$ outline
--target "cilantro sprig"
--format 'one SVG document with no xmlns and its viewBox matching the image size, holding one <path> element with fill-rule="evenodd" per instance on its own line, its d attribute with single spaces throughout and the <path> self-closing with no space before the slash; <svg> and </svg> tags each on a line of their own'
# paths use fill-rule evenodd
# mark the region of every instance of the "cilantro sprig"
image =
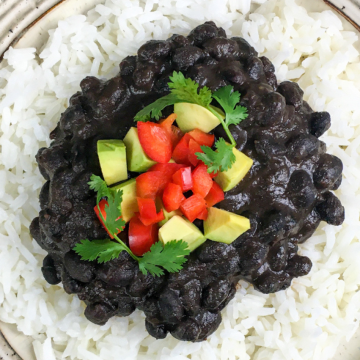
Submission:
<svg viewBox="0 0 360 360">
<path fill-rule="evenodd" d="M 177 272 L 182 269 L 182 265 L 188 260 L 184 257 L 190 254 L 187 243 L 181 240 L 179 241 L 174 240 L 167 243 L 163 246 L 159 241 L 150 247 L 150 251 L 146 253 L 141 257 L 136 256 L 126 244 L 117 236 L 118 232 L 122 230 L 125 225 L 125 223 L 121 216 L 122 191 L 116 191 L 108 187 L 105 182 L 98 176 L 92 175 L 89 183 L 90 189 L 94 190 L 97 194 L 97 205 L 100 216 L 106 229 L 114 238 L 115 242 L 108 239 L 100 240 L 93 240 L 83 239 L 73 248 L 76 253 L 80 255 L 82 260 L 93 261 L 97 260 L 97 262 L 102 263 L 118 258 L 122 251 L 126 251 L 134 260 L 138 262 L 140 271 L 145 275 L 149 273 L 154 276 L 160 276 L 164 274 L 164 269 L 169 272 Z M 100 210 L 99 203 L 103 197 L 107 197 L 107 204 L 104 209 L 106 216 Z"/>
<path fill-rule="evenodd" d="M 199 105 L 205 108 L 218 118 L 224 129 L 229 139 L 230 144 L 226 143 L 224 138 L 220 138 L 215 144 L 216 151 L 206 146 L 200 147 L 204 153 L 196 153 L 197 157 L 207 165 L 209 173 L 221 171 L 225 171 L 231 168 L 236 159 L 232 149 L 236 146 L 236 142 L 229 129 L 230 124 L 237 125 L 248 116 L 246 107 L 238 105 L 240 98 L 240 93 L 234 90 L 233 86 L 229 85 L 223 87 L 212 93 L 210 89 L 205 86 L 199 89 L 199 84 L 191 79 L 187 78 L 180 72 L 174 72 L 168 84 L 170 89 L 170 93 L 150 104 L 136 114 L 135 121 L 148 121 L 152 118 L 159 120 L 162 115 L 162 111 L 168 106 L 178 103 L 191 103 Z M 223 109 L 225 113 L 225 119 L 211 106 L 212 100 L 216 100 Z"/>
</svg>

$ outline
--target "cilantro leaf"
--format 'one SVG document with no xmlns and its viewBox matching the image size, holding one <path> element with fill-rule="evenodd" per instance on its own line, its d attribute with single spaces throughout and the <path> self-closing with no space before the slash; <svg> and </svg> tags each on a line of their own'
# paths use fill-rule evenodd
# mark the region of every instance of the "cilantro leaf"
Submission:
<svg viewBox="0 0 360 360">
<path fill-rule="evenodd" d="M 198 91 L 199 86 L 200 85 L 193 80 L 189 78 L 185 78 L 181 72 L 175 72 L 175 70 L 170 78 L 171 82 L 168 84 L 171 90 L 171 94 L 175 95 L 179 99 L 183 102 L 193 103 L 205 107 L 209 107 L 212 100 L 212 94 L 210 89 L 205 86 Z"/>
<path fill-rule="evenodd" d="M 114 195 L 111 194 L 108 198 L 108 203 L 105 207 L 105 211 L 106 215 L 103 220 L 106 227 L 110 233 L 115 234 L 120 230 L 121 231 L 126 224 L 124 220 L 122 219 L 121 206 L 123 192 L 122 190 L 116 191 Z"/>
<path fill-rule="evenodd" d="M 163 109 L 167 107 L 176 103 L 182 102 L 184 101 L 180 99 L 175 95 L 171 93 L 161 98 L 150 104 L 138 112 L 135 116 L 134 120 L 137 121 L 141 121 L 145 122 L 150 120 L 152 118 L 156 118 L 154 119 L 159 120 L 162 115 L 162 113 Z"/>
<path fill-rule="evenodd" d="M 219 89 L 213 93 L 213 98 L 221 105 L 225 112 L 226 116 L 225 120 L 225 124 L 228 126 L 232 124 L 237 125 L 243 120 L 248 117 L 247 109 L 242 106 L 236 106 L 240 100 L 240 93 L 237 91 L 233 91 L 233 86 L 228 85 Z"/>
<path fill-rule="evenodd" d="M 181 72 L 176 72 L 174 71 L 172 76 L 170 76 L 170 82 L 168 83 L 170 90 L 170 94 L 166 95 L 145 107 L 136 114 L 134 120 L 137 121 L 148 121 L 152 118 L 159 120 L 162 115 L 163 108 L 178 103 L 192 103 L 200 105 L 208 108 L 212 100 L 212 93 L 206 86 L 199 90 L 198 92 L 199 84 L 189 78 L 185 78 Z"/>
<path fill-rule="evenodd" d="M 92 261 L 96 260 L 100 263 L 102 263 L 118 258 L 121 252 L 127 249 L 119 243 L 114 242 L 107 239 L 105 240 L 97 240 L 89 241 L 87 238 L 76 245 L 73 249 L 77 254 L 81 256 L 81 260 L 85 260 Z"/>
<path fill-rule="evenodd" d="M 163 246 L 161 242 L 158 242 L 153 245 L 152 246 L 149 252 L 145 253 L 142 258 L 139 259 L 139 268 L 141 272 L 146 275 L 148 271 L 152 276 L 160 276 L 164 274 L 163 268 L 169 272 L 177 272 L 181 270 L 183 265 L 187 260 L 184 256 L 189 255 L 190 251 L 188 248 L 188 244 L 182 240 L 178 241 L 173 239 L 172 241 L 168 242 Z"/>
<path fill-rule="evenodd" d="M 197 158 L 202 161 L 207 165 L 209 173 L 221 171 L 226 171 L 232 167 L 232 164 L 237 160 L 233 152 L 233 146 L 226 143 L 224 138 L 221 138 L 215 143 L 216 151 L 212 150 L 209 146 L 201 146 L 201 148 L 204 153 L 196 153 Z"/>
<path fill-rule="evenodd" d="M 107 186 L 107 185 L 105 181 L 101 179 L 102 178 L 93 174 L 92 174 L 88 183 L 89 186 L 91 190 L 93 190 L 98 193 L 97 194 L 97 203 L 99 203 L 102 197 L 110 197 L 111 195 L 111 191 Z"/>
</svg>

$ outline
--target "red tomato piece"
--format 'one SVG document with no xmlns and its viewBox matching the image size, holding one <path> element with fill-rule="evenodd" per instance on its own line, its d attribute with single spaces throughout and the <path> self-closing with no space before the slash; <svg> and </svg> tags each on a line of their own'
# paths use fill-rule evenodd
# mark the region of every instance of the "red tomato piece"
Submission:
<svg viewBox="0 0 360 360">
<path fill-rule="evenodd" d="M 137 196 L 141 198 L 149 198 L 155 200 L 157 196 L 161 194 L 165 187 L 168 181 L 164 177 L 162 173 L 158 171 L 150 171 L 139 175 L 136 179 L 136 188 Z"/>
<path fill-rule="evenodd" d="M 100 215 L 100 214 L 97 204 L 94 208 L 94 210 L 99 220 L 105 229 L 108 233 L 111 239 L 113 239 L 114 238 L 112 234 L 108 231 Z M 105 220 L 106 220 L 106 216 L 105 207 L 109 203 L 104 199 L 99 202 L 99 207 L 102 215 Z M 117 230 L 119 231 L 115 234 L 117 234 L 123 230 Z M 117 219 L 117 220 L 121 218 L 121 216 Z"/>
<path fill-rule="evenodd" d="M 177 163 L 189 165 L 191 164 L 189 161 L 188 157 L 189 153 L 189 143 L 191 139 L 192 139 L 190 135 L 186 133 L 182 138 L 175 148 L 173 152 L 172 157 L 175 161 Z"/>
<path fill-rule="evenodd" d="M 215 136 L 211 134 L 206 133 L 198 129 L 194 129 L 188 133 L 199 145 L 204 146 L 212 147 L 215 141 Z"/>
<path fill-rule="evenodd" d="M 223 200 L 224 200 L 224 192 L 221 188 L 214 180 L 211 188 L 205 199 L 206 202 L 208 207 L 211 207 L 220 202 Z"/>
<path fill-rule="evenodd" d="M 208 216 L 208 210 L 206 207 L 197 217 L 197 219 L 203 220 L 207 220 Z"/>
<path fill-rule="evenodd" d="M 162 128 L 161 125 L 151 122 L 138 122 L 137 129 L 138 127 L 138 134 L 140 143 L 143 148 L 144 152 L 153 160 L 160 163 L 167 163 L 170 161 L 172 152 L 172 143 L 171 138 L 167 132 L 167 131 Z"/>
<path fill-rule="evenodd" d="M 141 256 L 145 253 L 149 251 L 152 245 L 158 241 L 158 225 L 156 224 L 151 225 L 147 226 L 142 223 L 137 215 L 130 219 L 129 228 L 129 246 L 132 252 L 137 256 Z"/>
<path fill-rule="evenodd" d="M 182 168 L 186 167 L 186 165 L 174 163 L 160 164 L 159 163 L 154 165 L 148 170 L 151 171 L 157 171 L 162 173 L 165 179 L 166 177 L 168 183 L 169 182 L 170 182 L 175 172 Z"/>
<path fill-rule="evenodd" d="M 213 183 L 213 181 L 210 175 L 207 171 L 207 166 L 202 163 L 200 163 L 195 169 L 192 173 L 193 183 L 193 193 L 194 193 L 198 194 L 204 198 L 206 197 L 212 187 Z"/>
<path fill-rule="evenodd" d="M 173 183 L 174 183 L 180 186 L 182 190 L 182 192 L 190 191 L 193 187 L 193 183 L 191 171 L 191 167 L 185 167 L 187 168 L 182 168 L 177 171 L 172 177 Z"/>
<path fill-rule="evenodd" d="M 146 226 L 156 224 L 165 219 L 165 217 L 162 209 L 159 213 L 155 214 L 155 216 L 151 218 L 145 218 L 141 216 L 139 216 L 140 221 Z"/>
<path fill-rule="evenodd" d="M 199 194 L 195 194 L 190 197 L 182 202 L 180 209 L 182 212 L 190 222 L 193 222 L 199 215 L 201 213 L 206 209 L 206 203 L 203 197 L 202 198 Z"/>
<path fill-rule="evenodd" d="M 153 199 L 141 198 L 137 197 L 137 201 L 140 213 L 139 218 L 142 222 L 145 225 L 149 225 L 157 223 L 160 221 L 164 220 L 164 215 L 162 210 L 158 213 L 157 214 L 155 202 Z"/>
<path fill-rule="evenodd" d="M 167 212 L 170 212 L 179 209 L 181 202 L 185 200 L 185 198 L 182 192 L 182 188 L 178 185 L 173 183 L 169 183 L 166 187 L 163 193 L 163 204 Z"/>
<path fill-rule="evenodd" d="M 197 157 L 196 153 L 203 153 L 203 152 L 200 146 L 195 140 L 191 139 L 190 138 L 189 145 L 189 150 L 188 157 L 189 161 L 193 166 L 197 166 L 200 160 Z"/>
<path fill-rule="evenodd" d="M 173 124 L 176 119 L 177 115 L 174 113 L 170 115 L 165 119 L 160 122 L 160 126 L 167 132 L 170 137 L 172 142 L 173 148 L 176 146 L 183 136 L 183 134 L 181 130 L 177 127 L 173 125 Z"/>
</svg>

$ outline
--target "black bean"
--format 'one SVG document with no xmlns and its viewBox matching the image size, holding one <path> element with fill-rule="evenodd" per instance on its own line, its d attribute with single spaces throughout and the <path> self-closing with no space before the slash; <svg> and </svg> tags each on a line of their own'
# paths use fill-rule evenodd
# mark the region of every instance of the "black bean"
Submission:
<svg viewBox="0 0 360 360">
<path fill-rule="evenodd" d="M 291 280 L 291 278 L 287 273 L 281 272 L 277 274 L 267 271 L 258 278 L 255 280 L 254 284 L 257 289 L 263 293 L 267 294 L 276 292 L 285 289 L 290 286 Z"/>
<path fill-rule="evenodd" d="M 64 268 L 61 275 L 61 277 L 63 284 L 64 290 L 69 294 L 75 294 L 79 293 L 84 289 L 84 285 L 80 282 L 72 278 Z"/>
<path fill-rule="evenodd" d="M 196 316 L 195 318 L 194 318 L 201 330 L 201 331 L 196 341 L 200 341 L 204 340 L 212 333 L 218 328 L 221 322 L 221 315 L 219 312 L 213 313 L 215 312 L 205 311 L 200 311 Z"/>
<path fill-rule="evenodd" d="M 128 285 L 133 281 L 135 274 L 135 266 L 134 262 L 126 252 L 122 252 L 119 257 L 119 258 L 100 265 L 97 270 L 97 277 L 108 284 L 114 286 L 124 286 Z"/>
<path fill-rule="evenodd" d="M 187 46 L 180 48 L 176 49 L 172 57 L 173 64 L 174 64 L 177 70 L 182 71 L 186 70 L 191 66 L 192 66 L 197 62 L 204 57 L 204 52 L 200 49 L 194 46 Z"/>
<path fill-rule="evenodd" d="M 230 39 L 222 38 L 214 38 L 209 40 L 203 44 L 204 49 L 213 57 L 217 60 L 224 58 L 232 57 L 238 53 L 238 45 L 236 41 Z"/>
<path fill-rule="evenodd" d="M 205 309 L 210 310 L 216 310 L 225 301 L 229 294 L 232 286 L 227 280 L 217 280 L 211 283 L 210 283 L 208 287 L 204 289 L 203 296 L 203 305 Z"/>
<path fill-rule="evenodd" d="M 287 190 L 290 198 L 294 205 L 301 208 L 306 208 L 312 205 L 316 199 L 317 193 L 311 178 L 307 172 L 300 170 L 294 172 L 291 176 L 288 186 Z"/>
<path fill-rule="evenodd" d="M 49 255 L 48 255 L 44 258 L 43 263 L 43 265 L 41 269 L 43 275 L 45 279 L 49 284 L 54 285 L 60 283 L 61 279 L 56 270 L 53 258 Z"/>
<path fill-rule="evenodd" d="M 238 62 L 232 62 L 227 65 L 221 68 L 221 72 L 226 79 L 232 83 L 242 85 L 247 79 L 246 72 L 239 66 Z"/>
<path fill-rule="evenodd" d="M 154 281 L 154 277 L 152 275 L 148 274 L 149 275 L 144 275 L 140 272 L 138 272 L 135 277 L 134 279 L 129 286 L 128 291 L 129 295 L 135 297 L 140 297 L 145 295 L 151 287 Z"/>
<path fill-rule="evenodd" d="M 270 138 L 262 138 L 264 139 L 257 140 L 256 139 L 254 143 L 256 151 L 260 156 L 266 159 L 269 159 L 277 156 L 281 156 L 285 154 L 286 152 L 286 147 Z"/>
<path fill-rule="evenodd" d="M 343 165 L 341 160 L 335 156 L 328 154 L 323 154 L 318 162 L 317 167 L 313 175 L 314 182 L 315 186 L 319 189 L 328 189 L 332 188 L 335 183 L 341 175 L 343 170 Z"/>
<path fill-rule="evenodd" d="M 200 25 L 191 31 L 188 37 L 191 42 L 196 46 L 202 45 L 204 42 L 217 36 L 218 36 L 219 32 L 219 31 L 214 22 L 210 21 L 212 22 L 207 22 L 201 25 Z"/>
<path fill-rule="evenodd" d="M 231 39 L 237 42 L 238 46 L 238 53 L 237 55 L 240 60 L 245 60 L 249 57 L 253 56 L 257 56 L 257 52 L 255 50 L 245 39 L 238 37 L 232 37 Z"/>
<path fill-rule="evenodd" d="M 162 59 L 168 56 L 170 52 L 171 48 L 171 44 L 167 41 L 155 40 L 150 40 L 140 47 L 138 51 L 138 57 L 140 61 L 151 61 L 159 59 Z"/>
<path fill-rule="evenodd" d="M 311 260 L 307 257 L 298 255 L 296 255 L 291 259 L 289 260 L 287 265 L 286 270 L 289 274 L 296 277 L 303 276 L 307 275 L 311 270 L 312 266 Z"/>
<path fill-rule="evenodd" d="M 240 151 L 243 149 L 247 142 L 247 132 L 238 126 L 234 126 L 233 124 L 229 126 L 229 129 L 236 142 L 236 148 Z M 222 125 L 220 125 L 214 129 L 214 133 L 217 138 L 224 137 L 226 140 L 227 136 L 224 129 Z"/>
<path fill-rule="evenodd" d="M 330 114 L 327 112 L 315 112 L 311 114 L 310 125 L 310 133 L 319 138 L 322 135 L 329 129 L 331 125 L 331 121 Z"/>
<path fill-rule="evenodd" d="M 104 303 L 94 303 L 96 304 L 91 304 L 87 306 L 84 313 L 86 318 L 90 321 L 98 325 L 105 325 L 109 318 L 113 316 L 114 310 L 108 305 Z"/>
<path fill-rule="evenodd" d="M 286 81 L 281 83 L 278 87 L 277 91 L 285 97 L 286 101 L 286 103 L 294 106 L 296 110 L 300 109 L 303 103 L 303 91 L 296 82 Z"/>
<path fill-rule="evenodd" d="M 81 257 L 73 251 L 69 251 L 71 252 L 66 253 L 64 259 L 64 264 L 67 270 L 71 277 L 77 280 L 85 283 L 89 282 L 93 279 L 94 275 L 95 267 L 93 262 L 85 261 L 81 260 Z"/>
<path fill-rule="evenodd" d="M 185 284 L 184 286 L 181 290 L 181 301 L 184 308 L 186 312 L 192 315 L 196 314 L 200 306 L 202 289 L 200 280 L 194 279 Z"/>
<path fill-rule="evenodd" d="M 344 220 L 345 216 L 345 210 L 340 201 L 333 193 L 328 192 L 323 195 L 324 200 L 318 205 L 317 205 L 316 209 L 320 215 L 321 219 L 332 225 L 336 225 L 337 226 L 342 224 Z"/>
<path fill-rule="evenodd" d="M 181 35 L 175 34 L 171 36 L 168 41 L 169 41 L 172 47 L 172 49 L 176 49 L 182 47 L 190 45 L 190 41 L 185 37 Z"/>
<path fill-rule="evenodd" d="M 168 331 L 166 328 L 166 325 L 164 324 L 155 325 L 150 322 L 147 320 L 146 319 L 145 324 L 146 329 L 150 335 L 157 339 L 162 339 L 166 338 Z"/>
<path fill-rule="evenodd" d="M 268 246 L 259 242 L 253 240 L 245 242 L 242 246 L 237 249 L 240 259 L 240 264 L 241 270 L 244 275 L 248 274 L 254 270 L 259 267 L 264 260 L 267 254 L 268 250 Z"/>
<path fill-rule="evenodd" d="M 312 155 L 319 150 L 320 143 L 317 138 L 311 135 L 302 134 L 291 140 L 288 144 L 288 148 L 291 155 L 295 160 L 303 159 Z"/>
<path fill-rule="evenodd" d="M 247 61 L 246 69 L 248 74 L 249 74 L 249 77 L 254 80 L 259 80 L 265 76 L 264 71 L 263 64 L 260 59 L 254 56 L 252 57 L 250 57 Z"/>
<path fill-rule="evenodd" d="M 160 313 L 163 319 L 168 323 L 172 324 L 176 324 L 180 323 L 182 318 L 184 314 L 184 309 L 181 302 L 178 291 L 167 289 L 160 295 L 159 303 L 159 307 Z"/>
<path fill-rule="evenodd" d="M 262 102 L 264 106 L 264 111 L 261 112 L 257 122 L 262 126 L 267 126 L 272 125 L 282 120 L 285 111 L 286 105 L 285 98 L 276 92 L 270 92 L 262 97 Z"/>
<path fill-rule="evenodd" d="M 286 265 L 287 255 L 285 245 L 286 247 L 285 242 L 281 241 L 280 241 L 273 246 L 272 246 L 270 250 L 269 251 L 268 258 L 268 262 L 270 266 L 271 269 L 276 272 L 283 270 Z"/>
<path fill-rule="evenodd" d="M 188 318 L 180 323 L 179 325 L 175 327 L 175 329 L 171 331 L 171 335 L 177 339 L 179 340 L 186 341 L 194 341 L 198 340 L 201 331 L 200 327 L 194 319 Z"/>
<path fill-rule="evenodd" d="M 135 56 L 126 56 L 128 57 L 124 58 L 120 64 L 120 72 L 121 76 L 130 76 L 134 71 L 136 67 L 137 57 Z"/>
<path fill-rule="evenodd" d="M 275 68 L 274 66 L 268 58 L 264 56 L 260 57 L 260 61 L 261 60 L 263 64 L 264 70 L 267 74 L 267 72 L 273 73 L 275 72 Z"/>
<path fill-rule="evenodd" d="M 342 176 L 341 174 L 338 179 L 337 179 L 333 185 L 330 190 L 334 190 L 334 191 L 338 189 L 339 189 L 340 185 L 341 187 L 343 177 Z"/>
</svg>

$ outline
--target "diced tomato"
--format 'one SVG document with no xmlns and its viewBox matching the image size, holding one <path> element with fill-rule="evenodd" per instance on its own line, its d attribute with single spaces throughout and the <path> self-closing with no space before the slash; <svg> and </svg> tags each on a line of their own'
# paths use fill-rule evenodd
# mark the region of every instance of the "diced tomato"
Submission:
<svg viewBox="0 0 360 360">
<path fill-rule="evenodd" d="M 99 207 L 102 215 L 105 220 L 106 220 L 106 216 L 105 207 L 109 203 L 104 199 L 99 202 Z M 113 239 L 114 238 L 112 234 L 108 231 L 100 215 L 99 210 L 97 204 L 94 208 L 94 210 L 101 223 L 105 229 L 108 233 L 111 239 Z M 123 230 L 118 229 L 117 234 Z M 121 215 L 120 217 L 116 220 L 121 219 Z"/>
<path fill-rule="evenodd" d="M 170 136 L 172 143 L 174 149 L 183 136 L 183 134 L 181 130 L 177 127 L 173 125 L 173 124 L 176 119 L 177 115 L 174 113 L 170 115 L 165 119 L 160 122 L 160 125 Z"/>
<path fill-rule="evenodd" d="M 132 252 L 137 256 L 141 256 L 145 253 L 149 251 L 152 245 L 158 241 L 158 225 L 156 224 L 151 225 L 147 226 L 142 223 L 137 214 L 131 218 L 129 225 L 129 246 Z"/>
<path fill-rule="evenodd" d="M 190 190 L 193 188 L 193 184 L 191 171 L 191 167 L 185 167 L 187 168 L 182 168 L 177 171 L 172 177 L 173 183 L 174 183 L 180 186 L 182 190 L 182 192 L 185 192 Z"/>
<path fill-rule="evenodd" d="M 157 171 L 162 173 L 165 179 L 166 177 L 168 183 L 169 182 L 170 182 L 175 172 L 182 168 L 186 167 L 186 165 L 174 163 L 160 164 L 159 163 L 154 165 L 148 170 L 151 171 Z"/>
<path fill-rule="evenodd" d="M 199 145 L 204 146 L 212 147 L 214 143 L 215 139 L 215 136 L 211 134 L 208 134 L 198 129 L 194 129 L 188 133 Z"/>
<path fill-rule="evenodd" d="M 203 153 L 203 152 L 200 146 L 195 140 L 191 139 L 189 142 L 189 150 L 188 157 L 189 161 L 193 166 L 197 166 L 198 162 L 199 164 L 199 160 L 197 157 L 196 153 Z"/>
<path fill-rule="evenodd" d="M 176 163 L 189 165 L 192 163 L 190 163 L 188 158 L 189 152 L 189 143 L 191 139 L 192 139 L 190 135 L 186 133 L 182 138 L 175 148 L 173 152 L 172 157 L 175 161 Z"/>
<path fill-rule="evenodd" d="M 182 202 L 180 209 L 190 222 L 193 222 L 206 208 L 206 203 L 203 197 L 202 198 L 199 194 L 195 194 L 190 197 Z"/>
<path fill-rule="evenodd" d="M 206 207 L 197 217 L 197 219 L 203 220 L 207 220 L 208 216 L 208 210 Z"/>
<path fill-rule="evenodd" d="M 137 126 L 140 143 L 145 153 L 153 160 L 159 163 L 167 163 L 170 161 L 172 152 L 172 143 L 171 138 L 167 132 L 161 125 L 151 122 L 138 122 Z"/>
<path fill-rule="evenodd" d="M 160 196 L 166 185 L 168 181 L 160 171 L 150 171 L 139 175 L 136 179 L 136 188 L 137 196 L 141 198 L 149 198 L 155 200 L 156 196 Z"/>
<path fill-rule="evenodd" d="M 179 209 L 181 202 L 185 200 L 185 198 L 182 192 L 182 188 L 178 185 L 173 183 L 169 183 L 166 187 L 163 193 L 163 204 L 167 212 L 170 212 Z"/>
<path fill-rule="evenodd" d="M 209 192 L 205 198 L 205 200 L 207 204 L 208 207 L 211 207 L 220 202 L 223 200 L 224 200 L 224 192 L 219 185 L 215 182 L 213 182 L 212 186 Z"/>
<path fill-rule="evenodd" d="M 206 197 L 212 187 L 213 183 L 213 181 L 210 175 L 207 171 L 207 166 L 202 163 L 200 163 L 195 169 L 192 173 L 193 183 L 193 192 L 197 194 L 198 194 L 204 198 Z"/>
<path fill-rule="evenodd" d="M 163 220 L 164 220 L 164 215 L 162 210 L 158 213 L 157 214 L 155 202 L 153 199 L 141 198 L 137 197 L 137 201 L 140 213 L 139 218 L 145 226 L 146 225 L 151 225 L 159 222 Z"/>
</svg>

